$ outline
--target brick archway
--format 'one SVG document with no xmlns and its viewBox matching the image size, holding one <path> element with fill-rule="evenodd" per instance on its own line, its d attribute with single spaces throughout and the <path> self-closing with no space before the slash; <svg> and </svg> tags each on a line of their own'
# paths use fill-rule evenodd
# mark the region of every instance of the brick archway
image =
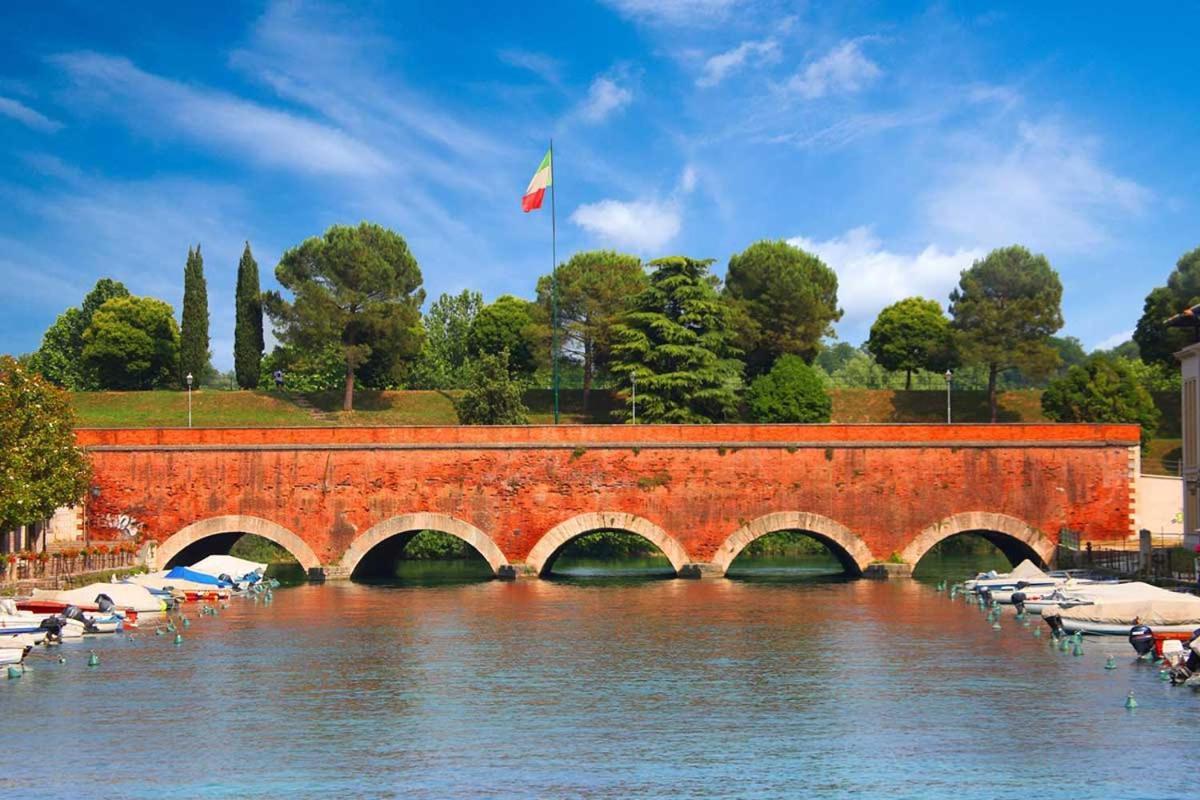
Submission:
<svg viewBox="0 0 1200 800">
<path fill-rule="evenodd" d="M 717 550 L 712 559 L 713 568 L 720 574 L 724 574 L 734 560 L 746 546 L 763 536 L 780 531 L 797 530 L 811 534 L 828 546 L 849 573 L 859 575 L 874 559 L 870 550 L 861 539 L 841 523 L 819 514 L 808 512 L 776 512 L 759 517 L 744 525 L 728 537 Z"/>
<path fill-rule="evenodd" d="M 1002 513 L 986 512 L 964 512 L 949 517 L 922 530 L 901 553 L 902 561 L 915 566 L 932 547 L 947 538 L 960 533 L 977 532 L 984 534 L 1000 534 L 999 540 L 993 541 L 1015 565 L 1022 553 L 1035 555 L 1043 566 L 1050 563 L 1055 553 L 1056 543 L 1040 531 L 1022 520 Z M 1009 545 L 1017 543 L 1017 547 L 1006 546 L 1005 537 Z"/>
<path fill-rule="evenodd" d="M 453 536 L 469 544 L 486 560 L 495 573 L 500 574 L 510 563 L 491 538 L 479 528 L 448 515 L 425 512 L 395 516 L 378 523 L 356 538 L 343 555 L 337 568 L 338 574 L 349 577 L 366 554 L 378 544 L 398 534 L 415 531 L 432 530 Z"/>
<path fill-rule="evenodd" d="M 657 525 L 641 517 L 624 512 L 601 512 L 578 515 L 558 524 L 542 535 L 526 557 L 525 563 L 536 575 L 543 575 L 548 571 L 557 553 L 568 541 L 587 533 L 603 530 L 621 530 L 639 535 L 656 545 L 668 559 L 677 575 L 691 560 L 681 544 Z"/>
<path fill-rule="evenodd" d="M 245 533 L 260 536 L 277 544 L 292 554 L 306 571 L 313 572 L 321 567 L 320 561 L 307 543 L 294 533 L 278 524 L 258 517 L 246 515 L 225 515 L 197 521 L 184 527 L 156 547 L 153 558 L 154 569 L 161 569 L 188 546 L 211 536 L 230 533 Z"/>
</svg>

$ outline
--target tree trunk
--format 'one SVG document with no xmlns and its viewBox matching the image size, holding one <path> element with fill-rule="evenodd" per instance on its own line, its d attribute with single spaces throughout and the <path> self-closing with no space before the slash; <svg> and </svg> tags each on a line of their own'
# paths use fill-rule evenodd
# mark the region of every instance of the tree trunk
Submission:
<svg viewBox="0 0 1200 800">
<path fill-rule="evenodd" d="M 353 367 L 347 366 L 344 392 L 343 407 L 343 411 L 352 411 L 354 391 L 354 383 L 355 377 Z"/>
<path fill-rule="evenodd" d="M 907 391 L 911 390 L 911 386 L 912 370 L 907 368 L 906 373 L 906 379 L 905 390 Z"/>
<path fill-rule="evenodd" d="M 588 407 L 589 398 L 593 380 L 593 372 L 594 368 L 593 357 L 593 345 L 590 337 L 585 337 L 583 342 L 584 348 L 583 371 L 583 396 L 582 401 L 583 409 L 586 411 Z"/>
<path fill-rule="evenodd" d="M 998 410 L 996 387 L 998 368 L 996 364 L 989 364 L 988 392 L 991 422 L 993 423 L 997 422 Z"/>
</svg>

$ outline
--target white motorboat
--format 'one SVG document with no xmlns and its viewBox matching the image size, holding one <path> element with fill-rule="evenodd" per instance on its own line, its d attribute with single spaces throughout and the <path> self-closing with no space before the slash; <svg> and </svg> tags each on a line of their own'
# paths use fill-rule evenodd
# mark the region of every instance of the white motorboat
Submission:
<svg viewBox="0 0 1200 800">
<path fill-rule="evenodd" d="M 1024 605 L 1027 613 L 1041 613 L 1043 607 L 1050 604 L 1068 607 L 1093 602 L 1096 597 L 1115 597 L 1127 587 L 1134 586 L 1146 586 L 1146 584 L 1121 583 L 1115 579 L 1078 577 L 1066 579 L 1054 585 L 1034 587 L 1030 586 L 1016 588 L 1012 590 L 995 591 L 990 593 L 992 600 L 1001 605 L 1013 605 L 1012 595 L 1019 592 L 1025 595 Z"/>
<path fill-rule="evenodd" d="M 27 646 L 11 646 L 4 643 L 0 643 L 0 665 L 13 665 L 22 663 L 30 648 Z"/>
<path fill-rule="evenodd" d="M 236 582 L 243 583 L 251 576 L 257 576 L 252 579 L 257 580 L 265 574 L 268 564 L 250 561 L 227 555 L 211 555 L 190 566 L 190 570 L 203 573 L 218 578 L 222 575 L 227 575 Z"/>
<path fill-rule="evenodd" d="M 1098 635 L 1128 635 L 1135 624 L 1147 624 L 1156 634 L 1173 633 L 1188 633 L 1200 628 L 1200 597 L 1172 592 L 1143 584 L 1149 591 L 1140 588 L 1138 596 L 1127 592 L 1126 597 L 1098 598 L 1093 602 L 1067 608 L 1048 606 L 1043 609 L 1042 615 L 1052 629 L 1057 619 L 1066 633 L 1079 632 Z"/>
<path fill-rule="evenodd" d="M 1043 571 L 1027 558 L 1019 564 L 1009 574 L 983 573 L 964 583 L 964 589 L 978 593 L 989 592 L 993 593 L 1006 591 L 1010 592 L 1016 589 L 1018 584 L 1024 584 L 1024 588 L 1038 589 L 1048 587 L 1052 588 L 1066 581 L 1069 576 L 1065 573 L 1052 574 Z"/>
</svg>

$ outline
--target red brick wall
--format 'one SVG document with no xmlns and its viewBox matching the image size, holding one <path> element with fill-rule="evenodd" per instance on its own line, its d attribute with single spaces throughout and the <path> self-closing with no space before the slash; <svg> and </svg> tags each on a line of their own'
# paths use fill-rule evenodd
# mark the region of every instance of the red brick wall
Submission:
<svg viewBox="0 0 1200 800">
<path fill-rule="evenodd" d="M 764 514 L 789 511 L 816 512 L 843 524 L 862 539 L 878 559 L 900 551 L 924 528 L 959 512 L 984 511 L 1008 514 L 1054 538 L 1064 526 L 1093 541 L 1128 537 L 1132 512 L 1130 448 L 1138 443 L 1138 428 L 1125 425 L 1019 425 L 587 426 L 79 430 L 77 440 L 91 450 L 100 497 L 88 503 L 94 536 L 103 536 L 106 515 L 123 513 L 137 520 L 146 535 L 161 542 L 190 523 L 219 515 L 242 514 L 266 518 L 302 536 L 326 565 L 336 563 L 353 539 L 376 523 L 404 512 L 438 512 L 469 522 L 490 535 L 512 563 L 520 563 L 541 536 L 560 522 L 586 512 L 621 511 L 644 517 L 678 539 L 694 562 L 708 562 L 719 545 L 741 525 Z"/>
</svg>

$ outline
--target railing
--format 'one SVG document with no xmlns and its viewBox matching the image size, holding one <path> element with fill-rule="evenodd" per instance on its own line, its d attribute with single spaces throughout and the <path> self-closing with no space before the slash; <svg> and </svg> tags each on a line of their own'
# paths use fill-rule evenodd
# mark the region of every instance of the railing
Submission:
<svg viewBox="0 0 1200 800">
<path fill-rule="evenodd" d="M 1081 548 L 1069 537 L 1065 537 L 1057 552 L 1056 563 L 1060 569 L 1090 569 L 1127 578 L 1135 578 L 1163 583 L 1187 586 L 1200 589 L 1200 554 L 1184 546 L 1183 533 L 1158 532 L 1151 534 L 1148 550 L 1137 540 L 1130 540 L 1125 547 L 1109 546 L 1098 548 L 1086 544 Z"/>
<path fill-rule="evenodd" d="M 49 581 L 92 572 L 129 568 L 138 565 L 138 548 L 128 543 L 110 545 L 102 544 L 87 547 L 76 550 L 66 549 L 55 552 L 23 552 L 0 555 L 0 586 L 9 585 L 30 581 L 37 582 Z"/>
</svg>

